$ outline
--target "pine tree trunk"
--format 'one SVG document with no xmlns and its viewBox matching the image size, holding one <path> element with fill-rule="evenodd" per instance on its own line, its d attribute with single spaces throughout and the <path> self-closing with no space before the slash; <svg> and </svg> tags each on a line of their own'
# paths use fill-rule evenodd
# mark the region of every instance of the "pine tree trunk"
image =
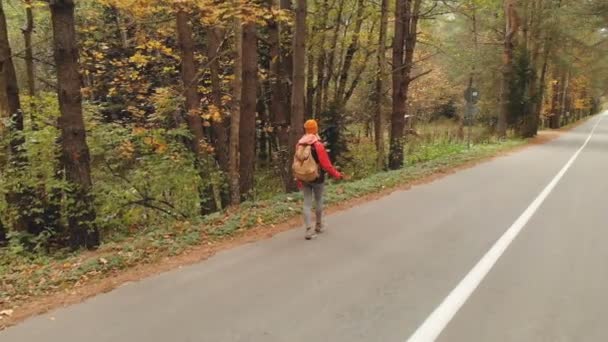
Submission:
<svg viewBox="0 0 608 342">
<path fill-rule="evenodd" d="M 568 111 L 569 99 L 570 77 L 570 70 L 568 70 L 568 71 L 564 73 L 564 77 L 563 80 L 561 93 L 560 98 L 560 110 L 559 108 L 560 116 L 560 122 L 559 124 L 561 128 L 563 118 L 566 117 Z"/>
<path fill-rule="evenodd" d="M 404 52 L 405 32 L 405 13 L 408 9 L 405 7 L 409 5 L 409 0 L 396 0 L 395 7 L 395 22 L 392 57 L 392 79 L 393 105 L 391 119 L 389 165 L 389 169 L 400 169 L 403 165 L 403 133 L 405 121 L 404 117 L 406 110 L 406 100 L 403 85 Z"/>
<path fill-rule="evenodd" d="M 510 116 L 510 101 L 511 93 L 510 89 L 513 78 L 513 61 L 516 35 L 519 28 L 516 8 L 516 4 L 514 0 L 505 0 L 504 4 L 505 18 L 506 23 L 505 30 L 505 35 L 503 45 L 503 62 L 502 69 L 501 100 L 501 106 L 497 126 L 497 132 L 499 137 L 502 138 L 506 137 L 507 127 Z"/>
<path fill-rule="evenodd" d="M 258 159 L 263 162 L 266 163 L 270 161 L 270 155 L 268 152 L 269 143 L 269 139 L 266 128 L 267 128 L 269 123 L 269 119 L 267 107 L 267 103 L 269 103 L 268 94 L 268 80 L 260 81 L 260 88 L 258 91 L 259 94 L 256 105 L 256 109 L 259 125 L 258 125 L 256 121 L 256 129 L 260 131 L 259 135 L 258 144 L 259 148 L 257 149 Z"/>
<path fill-rule="evenodd" d="M 559 128 L 560 122 L 560 112 L 559 108 L 560 100 L 561 89 L 563 82 L 563 78 L 559 78 L 561 79 L 555 82 L 554 83 L 552 89 L 551 111 L 550 128 L 555 129 Z M 555 75 L 558 73 L 557 71 L 553 73 Z"/>
<path fill-rule="evenodd" d="M 317 116 L 321 115 L 325 109 L 323 100 L 325 96 L 326 89 L 325 88 L 325 81 L 326 57 L 326 52 L 323 50 L 321 50 L 317 62 L 317 68 L 316 93 L 314 106 L 314 110 Z"/>
<path fill-rule="evenodd" d="M 256 144 L 256 113 L 258 81 L 257 76 L 257 43 L 256 26 L 255 22 L 247 22 L 243 24 L 242 47 L 242 78 L 241 109 L 239 146 L 240 154 L 240 192 L 242 197 L 247 199 L 251 198 L 254 185 L 255 156 Z"/>
<path fill-rule="evenodd" d="M 543 0 L 534 0 L 530 2 L 531 9 L 530 18 L 528 39 L 527 40 L 527 48 L 530 52 L 532 69 L 532 74 L 531 79 L 528 85 L 528 96 L 530 100 L 530 104 L 526 110 L 524 124 L 522 128 L 521 135 L 523 137 L 529 138 L 537 135 L 539 123 L 539 107 L 542 107 L 542 95 L 539 91 L 541 90 L 539 84 L 541 81 L 542 72 L 541 59 L 541 48 L 543 44 L 541 41 L 543 13 Z M 545 41 L 545 49 L 547 48 Z"/>
<path fill-rule="evenodd" d="M 357 0 L 357 7 L 355 27 L 351 39 L 351 41 L 346 50 L 343 64 L 340 69 L 340 74 L 338 80 L 338 84 L 336 94 L 334 94 L 334 101 L 337 105 L 338 108 L 342 108 L 345 104 L 345 98 L 346 86 L 353 60 L 355 55 L 359 49 L 359 39 L 364 19 L 364 0 Z"/>
<path fill-rule="evenodd" d="M 287 99 L 289 92 L 287 86 L 292 75 L 287 76 L 286 72 L 287 68 L 285 65 L 281 45 L 281 36 L 280 27 L 274 18 L 268 22 L 269 38 L 270 58 L 271 92 L 270 109 L 274 127 L 279 141 L 279 148 L 285 148 L 288 144 L 288 132 L 287 128 L 289 124 L 290 113 L 289 102 Z M 273 0 L 267 0 L 272 4 Z"/>
<path fill-rule="evenodd" d="M 287 94 L 289 94 L 287 87 L 287 81 L 291 77 L 286 77 L 285 72 L 284 60 L 281 47 L 281 34 L 279 24 L 273 16 L 267 23 L 269 42 L 270 68 L 270 119 L 272 123 L 273 132 L 272 134 L 278 141 L 278 152 L 277 161 L 285 189 L 289 187 L 291 177 L 291 173 L 288 167 L 288 151 L 289 135 L 288 131 L 290 110 L 288 106 Z M 276 8 L 275 0 L 267 0 L 267 6 L 270 8 Z"/>
<path fill-rule="evenodd" d="M 316 75 L 316 90 L 314 108 L 314 112 L 317 117 L 321 115 L 324 109 L 323 106 L 323 99 L 325 90 L 324 85 L 325 80 L 326 56 L 325 45 L 327 34 L 327 23 L 330 10 L 328 0 L 324 0 L 320 12 L 321 18 L 318 27 L 320 36 L 319 40 Z"/>
<path fill-rule="evenodd" d="M 293 41 L 293 74 L 292 97 L 292 111 L 289 149 L 290 147 L 290 156 L 293 156 L 296 144 L 303 132 L 305 89 L 305 60 L 307 32 L 306 25 L 307 7 L 306 0 L 297 0 L 296 5 L 295 31 Z M 296 190 L 295 183 L 292 179 L 290 188 L 287 189 L 291 191 Z"/>
<path fill-rule="evenodd" d="M 283 90 L 285 93 L 283 99 L 284 103 L 283 106 L 286 111 L 285 116 L 287 119 L 286 123 L 290 123 L 291 113 L 291 89 L 293 81 L 293 49 L 286 49 L 282 51 L 281 72 L 281 79 Z M 280 39 L 282 43 L 281 46 L 292 46 L 293 34 L 291 26 L 290 24 L 280 25 Z M 292 0 L 280 0 L 280 9 L 284 11 L 293 12 L 293 7 Z"/>
<path fill-rule="evenodd" d="M 309 46 L 309 51 L 307 59 L 307 64 L 308 70 L 306 73 L 306 86 L 305 115 L 305 119 L 311 119 L 315 117 L 314 108 L 314 98 L 316 90 L 314 86 L 314 56 L 312 52 L 312 46 Z"/>
<path fill-rule="evenodd" d="M 537 121 L 537 132 L 540 125 L 540 119 L 542 114 L 545 101 L 546 83 L 546 76 L 548 71 L 549 63 L 549 58 L 551 47 L 551 42 L 550 38 L 546 38 L 544 44 L 544 48 L 542 65 L 539 79 L 538 90 L 538 104 L 535 108 L 535 117 Z"/>
<path fill-rule="evenodd" d="M 230 127 L 229 152 L 229 180 L 231 205 L 238 205 L 241 199 L 240 192 L 240 176 L 239 163 L 240 159 L 239 150 L 239 137 L 241 109 L 242 73 L 242 42 L 243 28 L 240 18 L 236 17 L 234 20 L 234 38 L 235 42 L 234 65 L 234 79 L 232 83 L 232 90 L 233 94 Z M 233 0 L 235 6 L 239 6 L 236 0 Z"/>
<path fill-rule="evenodd" d="M 334 69 L 337 57 L 338 49 L 337 49 L 340 33 L 342 22 L 343 11 L 344 11 L 345 0 L 339 0 L 336 17 L 336 19 L 332 21 L 334 22 L 334 28 L 331 42 L 330 44 L 331 48 L 329 53 L 329 57 L 327 61 L 327 73 L 325 74 L 323 88 L 324 92 L 323 93 L 322 105 L 320 106 L 324 109 L 327 109 L 329 98 L 329 87 L 330 83 L 336 75 Z"/>
<path fill-rule="evenodd" d="M 50 0 L 51 18 L 53 30 L 54 51 L 57 74 L 58 94 L 60 111 L 61 145 L 65 175 L 70 187 L 66 194 L 68 206 L 67 212 L 71 247 L 76 248 L 81 247 L 94 248 L 98 246 L 100 242 L 99 232 L 95 223 L 96 214 L 93 197 L 91 193 L 92 187 L 89 150 L 86 141 L 86 134 L 82 112 L 81 79 L 78 62 L 78 51 L 76 40 L 74 9 L 75 5 L 73 0 Z"/>
<path fill-rule="evenodd" d="M 405 138 L 404 134 L 407 111 L 407 104 L 409 89 L 412 79 L 411 73 L 414 61 L 413 61 L 417 38 L 417 29 L 421 4 L 421 0 L 396 0 L 395 32 L 393 46 L 393 110 L 391 120 L 391 130 L 389 160 L 389 168 L 394 170 L 402 168 L 404 164 L 404 148 Z"/>
<path fill-rule="evenodd" d="M 385 166 L 384 119 L 382 108 L 384 93 L 384 79 L 386 72 L 385 68 L 386 62 L 386 37 L 388 21 L 388 0 L 381 0 L 381 8 L 380 31 L 377 55 L 377 70 L 375 92 L 375 114 L 374 118 L 375 136 L 375 142 L 377 154 L 377 158 L 376 165 L 378 170 L 383 170 Z"/>
<path fill-rule="evenodd" d="M 205 171 L 205 161 L 207 157 L 205 150 L 205 138 L 200 108 L 200 96 L 198 92 L 198 86 L 197 73 L 198 67 L 196 64 L 194 53 L 194 42 L 191 28 L 188 18 L 189 14 L 185 10 L 179 9 L 176 14 L 176 22 L 178 43 L 181 55 L 181 75 L 186 105 L 186 121 L 191 135 L 190 148 L 194 155 L 195 161 L 195 166 L 197 170 L 201 181 L 201 185 L 199 190 L 200 198 L 200 212 L 202 216 L 217 211 L 217 207 L 216 202 L 213 196 L 214 192 L 211 185 L 203 185 L 208 177 Z"/>
<path fill-rule="evenodd" d="M 360 63 L 354 71 L 353 69 L 352 76 L 349 77 L 351 80 L 350 84 L 343 95 L 341 102 L 341 106 L 344 107 L 350 100 L 362 79 L 363 74 L 367 67 L 370 57 L 374 54 L 370 51 L 366 51 Z M 376 27 L 374 22 L 370 27 L 370 31 L 367 36 L 374 36 Z"/>
<path fill-rule="evenodd" d="M 32 98 L 36 95 L 35 80 L 35 69 L 33 53 L 32 39 L 32 35 L 34 28 L 34 22 L 32 4 L 31 0 L 25 0 L 26 12 L 26 24 L 22 30 L 24 38 L 25 48 L 25 58 L 28 90 L 28 94 L 32 99 L 30 100 L 31 104 L 30 109 L 30 118 L 32 130 L 37 130 L 37 125 L 35 117 L 36 116 L 35 112 L 36 106 Z"/>
<path fill-rule="evenodd" d="M 213 143 L 216 153 L 216 158 L 222 171 L 227 174 L 229 167 L 228 138 L 229 132 L 227 118 L 223 114 L 224 110 L 222 100 L 222 94 L 220 74 L 220 62 L 219 58 L 222 41 L 224 34 L 224 30 L 212 26 L 208 31 L 208 57 L 210 70 L 211 90 L 211 99 L 212 103 L 220 113 L 219 121 L 213 120 Z"/>
</svg>

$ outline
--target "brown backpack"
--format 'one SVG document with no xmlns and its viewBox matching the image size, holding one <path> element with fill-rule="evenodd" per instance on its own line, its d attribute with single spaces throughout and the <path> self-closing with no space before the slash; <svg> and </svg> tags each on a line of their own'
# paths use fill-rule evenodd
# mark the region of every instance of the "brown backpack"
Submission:
<svg viewBox="0 0 608 342">
<path fill-rule="evenodd" d="M 292 168 L 294 176 L 297 180 L 304 182 L 312 182 L 318 179 L 320 175 L 319 168 L 317 163 L 314 158 L 312 154 L 312 150 L 313 146 L 309 145 L 301 144 L 297 146 L 296 151 L 294 157 Z"/>
</svg>

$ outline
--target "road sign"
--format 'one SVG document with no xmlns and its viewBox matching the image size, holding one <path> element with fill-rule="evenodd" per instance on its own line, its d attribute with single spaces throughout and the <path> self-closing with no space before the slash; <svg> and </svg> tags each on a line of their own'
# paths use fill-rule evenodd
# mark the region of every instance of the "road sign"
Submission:
<svg viewBox="0 0 608 342">
<path fill-rule="evenodd" d="M 480 94 L 479 90 L 473 87 L 468 87 L 465 92 L 464 95 L 465 100 L 474 104 L 475 104 L 479 101 L 480 95 Z"/>
</svg>

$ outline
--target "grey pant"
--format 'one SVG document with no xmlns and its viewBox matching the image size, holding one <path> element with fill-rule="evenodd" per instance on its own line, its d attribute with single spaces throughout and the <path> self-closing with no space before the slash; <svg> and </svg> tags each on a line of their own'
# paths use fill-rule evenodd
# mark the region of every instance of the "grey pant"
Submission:
<svg viewBox="0 0 608 342">
<path fill-rule="evenodd" d="M 322 224 L 323 202 L 324 184 L 304 183 L 302 188 L 304 200 L 303 214 L 306 228 L 312 228 L 312 222 L 311 215 L 313 200 L 313 195 L 314 195 L 316 206 L 316 226 L 321 228 Z"/>
</svg>

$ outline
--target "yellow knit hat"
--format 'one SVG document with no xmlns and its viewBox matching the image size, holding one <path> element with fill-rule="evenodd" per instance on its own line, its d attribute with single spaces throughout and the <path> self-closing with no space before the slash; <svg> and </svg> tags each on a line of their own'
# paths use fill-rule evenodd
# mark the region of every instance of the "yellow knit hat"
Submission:
<svg viewBox="0 0 608 342">
<path fill-rule="evenodd" d="M 316 121 L 314 120 L 307 120 L 304 125 L 305 130 L 306 134 L 318 134 L 318 125 Z"/>
</svg>

